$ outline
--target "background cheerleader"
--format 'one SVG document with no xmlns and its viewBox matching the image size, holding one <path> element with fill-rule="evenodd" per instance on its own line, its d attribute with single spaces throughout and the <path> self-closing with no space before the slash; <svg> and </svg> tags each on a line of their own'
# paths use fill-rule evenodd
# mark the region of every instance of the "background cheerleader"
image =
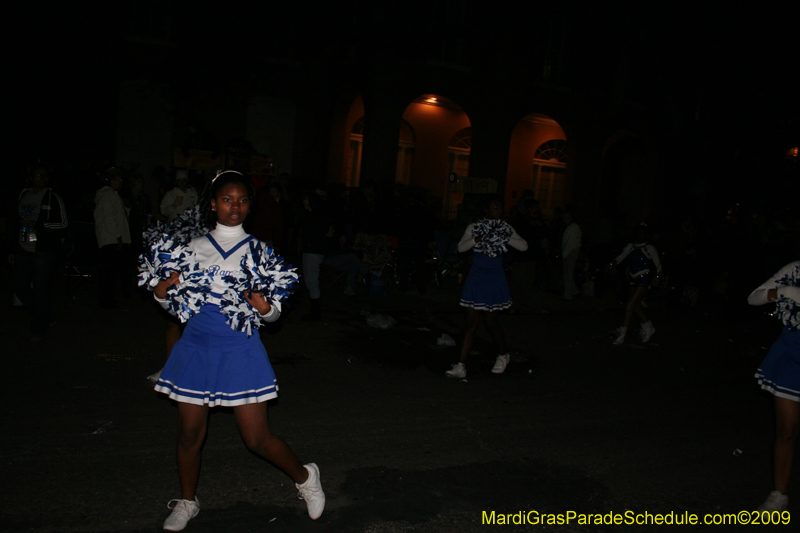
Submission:
<svg viewBox="0 0 800 533">
<path fill-rule="evenodd" d="M 643 343 L 647 343 L 655 332 L 653 324 L 646 316 L 643 309 L 642 303 L 651 285 L 655 283 L 661 273 L 662 268 L 658 252 L 655 246 L 649 242 L 649 232 L 646 224 L 640 224 L 636 229 L 634 236 L 634 242 L 628 243 L 619 256 L 606 268 L 606 273 L 627 259 L 628 263 L 627 274 L 633 287 L 626 308 L 623 326 L 619 328 L 613 344 L 618 345 L 623 344 L 634 315 L 638 317 L 641 325 L 640 338 Z"/>
<path fill-rule="evenodd" d="M 751 305 L 761 305 L 771 302 L 777 302 L 777 313 L 784 324 L 783 332 L 774 344 L 761 364 L 755 376 L 762 388 L 773 394 L 775 398 L 776 432 L 774 445 L 773 468 L 774 489 L 758 510 L 763 511 L 785 511 L 788 506 L 788 489 L 796 440 L 800 423 L 800 260 L 785 266 L 772 277 L 750 294 L 747 301 Z"/>
<path fill-rule="evenodd" d="M 507 244 L 521 251 L 527 250 L 528 246 L 527 242 L 519 236 L 513 228 L 502 219 L 504 209 L 502 199 L 498 196 L 490 196 L 485 209 L 486 217 L 468 226 L 458 245 L 458 251 L 463 253 L 473 248 L 473 263 L 464 286 L 460 305 L 466 308 L 466 328 L 459 361 L 445 374 L 449 377 L 460 378 L 466 377 L 466 361 L 471 350 L 475 334 L 483 316 L 486 326 L 498 349 L 498 354 L 492 373 L 503 373 L 510 359 L 510 355 L 506 349 L 503 329 L 498 322 L 498 315 L 501 310 L 511 308 L 512 302 L 503 266 L 503 253 L 507 251 Z"/>
<path fill-rule="evenodd" d="M 201 451 L 206 432 L 210 406 L 232 406 L 238 428 L 247 447 L 282 470 L 294 480 L 302 498 L 306 501 L 310 518 L 315 519 L 321 515 L 325 502 L 317 466 L 313 463 L 302 465 L 288 445 L 269 430 L 266 400 L 276 397 L 278 389 L 274 373 L 258 333 L 251 330 L 251 323 L 269 322 L 279 319 L 281 295 L 277 292 L 238 291 L 245 267 L 256 255 L 273 261 L 272 252 L 243 230 L 242 225 L 250 209 L 252 183 L 237 172 L 229 171 L 221 174 L 211 183 L 205 206 L 216 217 L 216 227 L 206 235 L 193 239 L 188 248 L 197 268 L 184 268 L 180 275 L 176 272 L 155 284 L 154 296 L 165 307 L 178 312 L 179 316 L 191 315 L 182 337 L 175 345 L 155 388 L 178 402 L 179 423 L 177 449 L 177 466 L 182 497 L 167 504 L 173 511 L 163 524 L 165 530 L 179 531 L 200 512 L 196 491 L 199 476 Z M 187 290 L 190 279 L 203 289 Z"/>
</svg>

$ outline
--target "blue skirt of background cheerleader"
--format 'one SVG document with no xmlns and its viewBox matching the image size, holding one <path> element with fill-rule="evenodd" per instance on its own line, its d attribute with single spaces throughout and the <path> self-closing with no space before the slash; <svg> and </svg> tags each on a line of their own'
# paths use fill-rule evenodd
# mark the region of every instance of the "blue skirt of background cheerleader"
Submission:
<svg viewBox="0 0 800 533">
<path fill-rule="evenodd" d="M 755 376 L 763 389 L 767 390 L 776 396 L 800 402 L 800 331 L 791 331 L 785 326 L 782 334 L 776 341 L 761 364 Z"/>
</svg>

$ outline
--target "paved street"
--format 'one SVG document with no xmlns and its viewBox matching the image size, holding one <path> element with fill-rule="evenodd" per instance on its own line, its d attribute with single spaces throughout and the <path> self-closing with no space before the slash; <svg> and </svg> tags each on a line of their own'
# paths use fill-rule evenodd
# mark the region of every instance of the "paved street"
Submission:
<svg viewBox="0 0 800 533">
<path fill-rule="evenodd" d="M 622 317 L 621 305 L 610 298 L 578 298 L 572 303 L 538 292 L 533 310 L 502 316 L 514 357 L 505 375 L 490 374 L 495 354 L 483 329 L 466 380 L 445 379 L 444 372 L 457 358 L 457 348 L 436 345 L 443 332 L 459 340 L 464 318 L 458 304 L 459 286 L 452 284 L 424 295 L 395 293 L 374 304 L 364 296 L 345 300 L 336 286 L 323 293 L 324 323 L 301 323 L 305 297 L 262 335 L 280 384 L 280 397 L 270 405 L 271 428 L 289 442 L 302 461 L 319 464 L 328 504 L 321 519 L 312 523 L 289 478 L 248 452 L 240 440 L 230 409 L 213 410 L 198 493 L 202 508 L 186 532 L 466 532 L 487 530 L 482 513 L 685 513 L 731 513 L 755 509 L 771 489 L 772 401 L 757 387 L 752 374 L 780 330 L 780 323 L 742 301 L 729 301 L 728 308 L 699 317 L 652 302 L 651 309 L 657 332 L 649 345 L 611 346 L 610 333 Z M 98 312 L 85 286 L 59 293 L 58 323 L 42 343 L 28 342 L 26 312 L 4 306 L 2 313 L 6 401 L 2 422 L 0 477 L 3 496 L 0 531 L 63 532 L 91 531 L 156 532 L 167 515 L 166 503 L 179 495 L 173 457 L 177 415 L 175 405 L 154 392 L 144 378 L 163 364 L 164 323 L 149 300 L 133 297 L 118 310 Z M 565 526 L 517 525 L 515 531 L 620 531 L 695 530 L 687 527 L 572 525 Z M 398 323 L 387 330 L 368 327 L 366 319 L 370 310 L 391 315 Z M 726 531 L 732 528 L 707 526 L 697 530 Z"/>
</svg>

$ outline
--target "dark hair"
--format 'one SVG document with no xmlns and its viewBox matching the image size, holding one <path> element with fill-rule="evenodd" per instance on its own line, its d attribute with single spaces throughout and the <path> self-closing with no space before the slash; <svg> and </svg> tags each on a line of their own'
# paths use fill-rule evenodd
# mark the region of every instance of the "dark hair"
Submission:
<svg viewBox="0 0 800 533">
<path fill-rule="evenodd" d="M 211 200 L 216 198 L 220 190 L 226 186 L 231 184 L 242 185 L 246 189 L 250 204 L 251 210 L 254 206 L 255 202 L 255 189 L 251 179 L 236 171 L 229 170 L 220 173 L 207 185 L 200 199 L 201 213 L 206 224 L 212 227 L 216 222 L 216 214 L 211 207 Z"/>
<path fill-rule="evenodd" d="M 499 201 L 503 207 L 505 204 L 504 199 L 500 195 L 496 194 L 492 194 L 484 198 L 483 203 L 483 207 L 484 211 L 488 211 L 492 203 Z"/>
<path fill-rule="evenodd" d="M 539 207 L 540 203 L 539 201 L 534 198 L 529 198 L 524 200 L 524 204 L 523 205 L 528 209 L 533 209 Z"/>
<path fill-rule="evenodd" d="M 308 199 L 309 205 L 312 212 L 317 211 L 321 211 L 325 206 L 325 199 L 320 195 L 316 191 L 315 189 L 304 191 L 303 197 Z"/>
<path fill-rule="evenodd" d="M 652 231 L 646 222 L 641 222 L 635 226 L 633 233 L 633 239 L 635 240 L 641 230 L 644 234 L 646 239 L 649 240 L 652 236 Z"/>
<path fill-rule="evenodd" d="M 111 167 L 100 173 L 101 183 L 104 185 L 115 179 L 122 179 L 123 177 L 121 171 L 115 167 Z"/>
</svg>

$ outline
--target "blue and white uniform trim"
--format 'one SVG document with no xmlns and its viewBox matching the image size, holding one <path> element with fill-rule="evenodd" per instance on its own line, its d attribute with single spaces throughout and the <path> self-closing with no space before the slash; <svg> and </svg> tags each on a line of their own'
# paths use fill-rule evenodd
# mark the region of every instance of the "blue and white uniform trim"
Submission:
<svg viewBox="0 0 800 533">
<path fill-rule="evenodd" d="M 253 403 L 263 402 L 278 397 L 278 388 L 276 383 L 256 390 L 241 391 L 236 393 L 230 393 L 192 390 L 179 387 L 171 382 L 160 379 L 155 388 L 156 391 L 166 394 L 172 399 L 180 402 L 201 405 L 207 404 L 211 407 L 216 406 L 231 407 Z"/>
</svg>

